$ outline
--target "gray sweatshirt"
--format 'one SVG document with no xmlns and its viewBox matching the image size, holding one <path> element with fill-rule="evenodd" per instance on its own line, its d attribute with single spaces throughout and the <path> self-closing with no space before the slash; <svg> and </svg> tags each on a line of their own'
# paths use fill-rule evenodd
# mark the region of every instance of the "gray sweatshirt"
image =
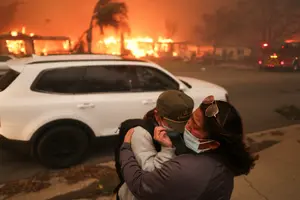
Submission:
<svg viewBox="0 0 300 200">
<path fill-rule="evenodd" d="M 170 160 L 175 157 L 175 148 L 168 148 L 162 147 L 161 151 L 157 152 L 153 144 L 152 136 L 148 133 L 149 132 L 141 127 L 137 127 L 135 128 L 134 129 L 134 133 L 132 137 L 131 143 L 131 147 L 135 157 L 139 165 L 144 171 L 148 171 L 149 172 L 153 171 L 157 168 L 161 168 L 163 163 Z M 136 199 L 130 191 L 126 183 L 124 183 L 121 187 L 118 194 L 119 194 L 120 200 L 136 200 Z"/>
</svg>

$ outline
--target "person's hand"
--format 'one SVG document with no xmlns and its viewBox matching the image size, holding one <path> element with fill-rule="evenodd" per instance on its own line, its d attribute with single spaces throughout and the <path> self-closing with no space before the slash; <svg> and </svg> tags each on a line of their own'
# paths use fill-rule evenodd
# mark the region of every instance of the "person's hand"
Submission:
<svg viewBox="0 0 300 200">
<path fill-rule="evenodd" d="M 167 134 L 167 132 L 165 128 L 158 126 L 156 128 L 155 126 L 154 133 L 154 139 L 158 142 L 164 147 L 172 148 L 173 144 L 172 144 L 171 140 Z"/>
<path fill-rule="evenodd" d="M 129 130 L 126 134 L 124 139 L 124 143 L 131 143 L 132 136 L 134 132 L 134 129 L 133 128 Z"/>
</svg>

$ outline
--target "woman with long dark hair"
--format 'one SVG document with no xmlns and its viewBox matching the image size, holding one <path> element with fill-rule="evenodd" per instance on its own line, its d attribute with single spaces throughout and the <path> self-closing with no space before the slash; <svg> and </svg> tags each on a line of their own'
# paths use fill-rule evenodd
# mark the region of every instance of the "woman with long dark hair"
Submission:
<svg viewBox="0 0 300 200">
<path fill-rule="evenodd" d="M 130 143 L 132 131 L 129 131 L 125 138 L 120 157 L 124 178 L 129 188 L 137 199 L 188 200 L 216 200 L 220 199 L 229 200 L 231 196 L 234 184 L 234 177 L 248 174 L 253 167 L 256 159 L 249 151 L 249 149 L 244 142 L 244 137 L 242 121 L 238 112 L 229 102 L 217 101 L 211 96 L 206 98 L 198 108 L 194 112 L 186 126 L 182 139 L 182 143 L 186 146 L 186 152 L 165 163 L 161 169 L 157 169 L 152 172 L 145 172 L 139 167 L 131 150 Z M 162 130 L 161 136 L 155 139 L 163 145 L 168 133 Z"/>
</svg>

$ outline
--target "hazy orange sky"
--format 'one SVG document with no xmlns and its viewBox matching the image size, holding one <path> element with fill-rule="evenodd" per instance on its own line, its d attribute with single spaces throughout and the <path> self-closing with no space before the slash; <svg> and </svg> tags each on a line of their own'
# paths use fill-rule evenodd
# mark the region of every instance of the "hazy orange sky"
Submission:
<svg viewBox="0 0 300 200">
<path fill-rule="evenodd" d="M 189 39 L 192 34 L 191 33 L 196 24 L 201 23 L 201 16 L 203 13 L 212 11 L 221 4 L 224 4 L 231 0 L 146 0 L 125 0 L 129 8 L 129 19 L 133 35 L 139 35 L 156 37 L 165 33 L 164 22 L 167 19 L 174 19 L 178 24 L 179 30 L 176 35 L 179 40 Z M 97 0 L 24 0 L 25 4 L 20 6 L 15 20 L 14 27 L 15 28 L 26 26 L 28 31 L 44 35 L 66 35 L 74 38 L 78 37 L 88 26 L 93 8 Z M 7 2 L 14 0 L 5 0 Z"/>
</svg>

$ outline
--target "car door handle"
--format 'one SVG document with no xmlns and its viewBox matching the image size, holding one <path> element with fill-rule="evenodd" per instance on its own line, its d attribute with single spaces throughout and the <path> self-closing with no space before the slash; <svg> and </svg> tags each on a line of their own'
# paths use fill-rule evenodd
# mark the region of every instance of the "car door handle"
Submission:
<svg viewBox="0 0 300 200">
<path fill-rule="evenodd" d="M 95 106 L 95 105 L 91 103 L 81 103 L 83 104 L 79 104 L 78 103 L 77 108 L 81 109 L 92 108 L 96 107 Z"/>
<path fill-rule="evenodd" d="M 155 104 L 155 101 L 150 99 L 146 100 L 143 100 L 142 102 L 144 105 L 148 105 Z"/>
</svg>

